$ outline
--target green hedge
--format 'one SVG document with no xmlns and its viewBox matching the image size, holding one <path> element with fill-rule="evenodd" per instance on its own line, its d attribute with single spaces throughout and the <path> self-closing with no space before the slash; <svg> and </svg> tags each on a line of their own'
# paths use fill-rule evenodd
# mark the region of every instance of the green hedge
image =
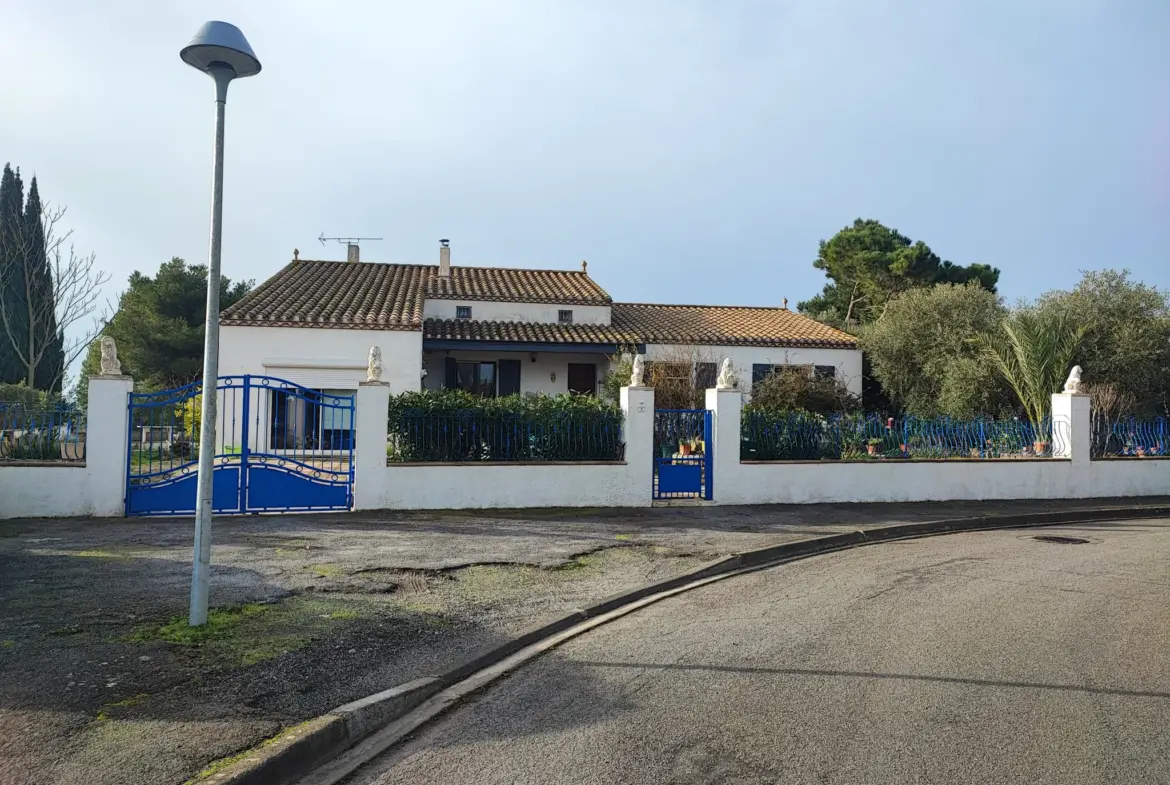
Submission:
<svg viewBox="0 0 1170 785">
<path fill-rule="evenodd" d="M 563 395 L 515 395 L 492 399 L 479 397 L 464 391 L 442 390 L 404 393 L 391 399 L 388 412 L 388 460 L 392 462 L 563 461 L 620 460 L 625 453 L 621 439 L 622 415 L 620 407 L 591 396 Z"/>
</svg>

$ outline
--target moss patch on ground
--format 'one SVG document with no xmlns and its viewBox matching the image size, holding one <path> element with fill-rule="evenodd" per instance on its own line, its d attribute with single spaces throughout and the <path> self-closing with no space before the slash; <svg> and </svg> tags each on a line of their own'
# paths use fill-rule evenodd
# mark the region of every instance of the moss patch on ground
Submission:
<svg viewBox="0 0 1170 785">
<path fill-rule="evenodd" d="M 122 700 L 105 704 L 102 707 L 99 711 L 96 718 L 99 721 L 108 721 L 111 717 L 111 712 L 115 712 L 120 709 L 130 708 L 148 699 L 150 696 L 144 693 L 140 693 Z"/>
<path fill-rule="evenodd" d="M 319 717 L 299 723 L 283 729 L 278 733 L 243 751 L 214 761 L 193 777 L 187 780 L 183 785 L 196 785 L 226 771 L 244 759 L 255 754 L 260 751 L 275 744 L 288 736 L 297 734 L 308 726 L 321 721 Z"/>
<path fill-rule="evenodd" d="M 73 556 L 85 558 L 97 558 L 120 559 L 131 558 L 130 555 L 103 549 L 88 549 L 72 553 Z"/>
<path fill-rule="evenodd" d="M 163 642 L 188 649 L 209 665 L 240 666 L 252 665 L 305 647 L 313 641 L 337 633 L 346 624 L 369 614 L 371 608 L 361 600 L 296 596 L 272 603 L 252 603 L 209 610 L 207 623 L 199 627 L 188 626 L 186 617 L 177 617 L 161 625 L 145 625 L 134 631 L 127 640 L 133 643 Z"/>
<path fill-rule="evenodd" d="M 339 576 L 342 571 L 340 565 L 328 563 L 315 564 L 307 565 L 306 568 L 319 578 L 333 578 Z"/>
</svg>

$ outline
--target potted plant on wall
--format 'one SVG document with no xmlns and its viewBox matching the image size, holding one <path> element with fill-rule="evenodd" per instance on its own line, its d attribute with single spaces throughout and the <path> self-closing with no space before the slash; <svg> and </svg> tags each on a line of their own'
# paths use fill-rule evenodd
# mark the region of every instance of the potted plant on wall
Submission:
<svg viewBox="0 0 1170 785">
<path fill-rule="evenodd" d="M 879 449 L 882 443 L 881 438 L 871 438 L 866 441 L 868 455 L 873 456 L 877 456 L 881 453 Z"/>
</svg>

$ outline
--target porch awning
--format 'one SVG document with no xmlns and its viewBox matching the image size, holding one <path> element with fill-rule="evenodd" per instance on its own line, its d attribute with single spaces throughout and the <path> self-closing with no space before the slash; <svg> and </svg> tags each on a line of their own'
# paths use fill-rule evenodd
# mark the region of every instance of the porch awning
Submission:
<svg viewBox="0 0 1170 785">
<path fill-rule="evenodd" d="M 495 350 L 539 352 L 611 353 L 631 347 L 644 352 L 644 346 L 637 335 L 605 325 L 587 324 L 564 324 L 430 319 L 425 322 L 423 332 L 423 349 Z"/>
</svg>

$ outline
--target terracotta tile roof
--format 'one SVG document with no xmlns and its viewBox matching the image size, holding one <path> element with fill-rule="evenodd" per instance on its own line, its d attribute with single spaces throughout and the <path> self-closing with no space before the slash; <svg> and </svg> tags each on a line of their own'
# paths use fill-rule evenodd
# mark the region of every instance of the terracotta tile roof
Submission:
<svg viewBox="0 0 1170 785">
<path fill-rule="evenodd" d="M 606 305 L 611 297 L 582 271 L 530 270 L 467 267 L 453 267 L 451 278 L 438 278 L 436 265 L 417 265 L 295 260 L 221 314 L 221 324 L 418 330 L 422 328 L 424 296 L 473 300 Z"/>
<path fill-rule="evenodd" d="M 233 325 L 288 326 L 419 330 L 422 324 L 424 279 L 430 268 L 423 265 L 395 265 L 303 260 L 297 260 L 288 265 L 221 314 L 221 324 Z"/>
<path fill-rule="evenodd" d="M 542 270 L 452 266 L 450 277 L 438 277 L 437 271 L 426 281 L 426 296 L 432 298 L 449 298 L 453 299 L 603 305 L 611 302 L 611 297 L 583 271 Z"/>
<path fill-rule="evenodd" d="M 581 324 L 561 324 L 427 319 L 424 325 L 424 340 L 494 341 L 501 342 L 588 344 L 615 344 L 620 346 L 640 344 L 636 335 L 603 325 Z"/>
<path fill-rule="evenodd" d="M 436 265 L 421 265 L 295 260 L 221 314 L 221 324 L 356 329 L 424 330 L 423 307 L 426 296 L 457 299 L 578 304 L 611 304 L 609 296 L 582 271 L 564 271 L 453 267 L 451 278 L 438 279 Z M 572 325 L 427 319 L 424 338 L 437 339 L 528 342 L 629 344 L 656 343 L 856 348 L 856 338 L 786 309 L 769 308 L 612 303 L 612 325 Z"/>
<path fill-rule="evenodd" d="M 639 335 L 644 343 L 780 346 L 842 348 L 857 348 L 856 338 L 805 316 L 782 308 L 642 304 L 636 303 L 614 303 L 612 307 L 612 324 L 614 329 Z"/>
</svg>

